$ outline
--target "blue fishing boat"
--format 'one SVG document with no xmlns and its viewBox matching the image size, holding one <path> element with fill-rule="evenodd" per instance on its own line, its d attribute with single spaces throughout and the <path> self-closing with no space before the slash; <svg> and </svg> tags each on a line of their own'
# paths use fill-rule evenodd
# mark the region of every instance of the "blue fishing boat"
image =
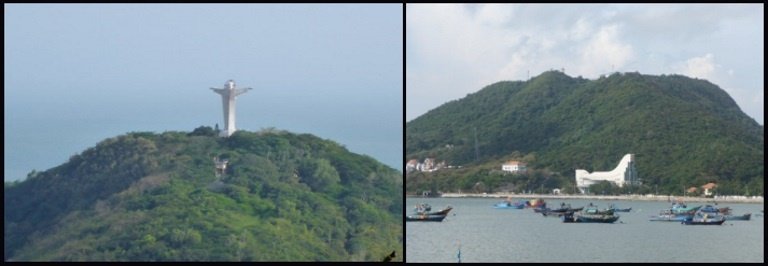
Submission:
<svg viewBox="0 0 768 266">
<path fill-rule="evenodd" d="M 700 206 L 689 207 L 683 203 L 676 203 L 672 205 L 671 210 L 672 212 L 676 214 L 685 213 L 694 213 L 703 207 L 704 206 L 698 205 Z"/>
<path fill-rule="evenodd" d="M 494 204 L 494 208 L 499 209 L 522 209 L 526 206 L 524 202 L 520 202 L 520 201 L 512 203 L 513 202 L 506 201 L 502 201 L 504 202 L 501 202 Z"/>
<path fill-rule="evenodd" d="M 512 197 L 508 196 L 504 201 L 494 204 L 494 208 L 499 209 L 522 209 L 526 207 L 527 203 L 528 202 L 524 200 L 520 200 L 516 202 L 513 202 Z"/>
</svg>

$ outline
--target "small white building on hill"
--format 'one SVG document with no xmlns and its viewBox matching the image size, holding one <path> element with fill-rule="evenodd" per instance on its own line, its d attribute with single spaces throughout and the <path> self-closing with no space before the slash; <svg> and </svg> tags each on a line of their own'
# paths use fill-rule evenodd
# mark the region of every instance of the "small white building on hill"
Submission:
<svg viewBox="0 0 768 266">
<path fill-rule="evenodd" d="M 507 162 L 502 165 L 502 171 L 504 171 L 514 173 L 526 173 L 527 171 L 527 165 L 525 162 L 515 161 L 517 160 L 513 160 Z"/>
</svg>

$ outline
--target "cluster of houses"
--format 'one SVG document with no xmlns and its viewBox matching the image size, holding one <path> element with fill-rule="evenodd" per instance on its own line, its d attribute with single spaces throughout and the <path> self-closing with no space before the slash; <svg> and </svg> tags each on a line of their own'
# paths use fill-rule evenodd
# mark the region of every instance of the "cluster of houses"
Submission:
<svg viewBox="0 0 768 266">
<path fill-rule="evenodd" d="M 714 183 L 707 183 L 698 188 L 696 187 L 692 187 L 688 188 L 686 192 L 689 194 L 695 194 L 699 192 L 699 188 L 701 189 L 701 193 L 705 196 L 712 196 L 713 194 L 714 189 L 718 186 Z"/>
<path fill-rule="evenodd" d="M 425 172 L 433 172 L 446 167 L 446 161 L 438 162 L 433 158 L 427 158 L 422 162 L 420 162 L 416 159 L 409 160 L 406 164 L 405 169 L 407 174 L 414 171 Z"/>
<path fill-rule="evenodd" d="M 585 193 L 587 187 L 601 181 L 608 181 L 621 187 L 626 184 L 630 184 L 637 183 L 637 171 L 635 167 L 633 154 L 626 154 L 620 161 L 616 168 L 611 171 L 599 172 L 591 172 L 581 169 L 577 169 L 575 174 L 577 186 L 581 193 Z M 453 168 L 453 166 L 446 166 L 445 161 L 438 162 L 433 158 L 427 158 L 422 162 L 416 159 L 412 159 L 407 162 L 405 168 L 406 173 L 410 173 L 415 171 L 424 172 L 433 172 L 445 168 Z M 524 174 L 528 172 L 527 163 L 516 160 L 511 160 L 502 164 L 501 169 L 503 172 L 515 174 Z M 693 194 L 700 193 L 704 196 L 712 196 L 714 189 L 718 186 L 714 183 L 708 183 L 699 187 L 690 187 L 685 191 L 689 194 Z M 553 193 L 558 195 L 561 190 L 557 189 Z"/>
<path fill-rule="evenodd" d="M 508 172 L 511 173 L 516 173 L 523 174 L 527 172 L 527 164 L 524 162 L 513 160 L 512 160 L 502 164 L 502 171 Z"/>
<path fill-rule="evenodd" d="M 423 162 L 419 162 L 419 160 L 415 159 L 411 159 L 406 163 L 405 168 L 406 173 L 417 171 L 422 172 L 431 172 L 439 170 L 445 168 L 453 168 L 453 166 L 448 166 L 445 161 L 439 162 L 433 158 L 426 158 Z M 527 173 L 527 164 L 524 162 L 512 160 L 502 164 L 502 171 L 511 173 L 522 174 Z"/>
</svg>

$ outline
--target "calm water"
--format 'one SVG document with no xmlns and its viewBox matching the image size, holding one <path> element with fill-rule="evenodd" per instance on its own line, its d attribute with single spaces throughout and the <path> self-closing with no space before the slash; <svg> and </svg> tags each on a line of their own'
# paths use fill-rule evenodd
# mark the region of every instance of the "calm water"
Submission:
<svg viewBox="0 0 768 266">
<path fill-rule="evenodd" d="M 764 219 L 760 211 L 764 209 L 764 204 L 719 203 L 719 207 L 732 207 L 734 214 L 753 213 L 750 221 L 727 221 L 721 226 L 691 226 L 673 222 L 650 222 L 648 217 L 671 205 L 666 202 L 580 200 L 547 199 L 549 206 L 557 206 L 561 202 L 569 203 L 574 207 L 584 206 L 591 202 L 601 208 L 607 207 L 613 202 L 620 208 L 632 207 L 632 213 L 618 213 L 621 217 L 615 224 L 564 224 L 557 218 L 545 217 L 528 209 L 495 209 L 491 206 L 502 199 L 491 198 L 473 199 L 449 198 L 406 198 L 406 208 L 409 213 L 418 202 L 430 203 L 435 211 L 449 205 L 454 208 L 444 222 L 406 222 L 406 262 L 456 262 L 460 244 L 462 262 L 764 262 Z M 700 202 L 688 202 L 689 207 L 704 204 Z"/>
</svg>

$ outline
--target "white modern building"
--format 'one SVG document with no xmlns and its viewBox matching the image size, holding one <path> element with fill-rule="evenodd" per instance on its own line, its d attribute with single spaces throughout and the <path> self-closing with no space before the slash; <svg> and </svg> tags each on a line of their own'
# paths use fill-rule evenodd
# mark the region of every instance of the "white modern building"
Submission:
<svg viewBox="0 0 768 266">
<path fill-rule="evenodd" d="M 575 175 L 577 187 L 583 194 L 589 186 L 602 181 L 609 181 L 621 187 L 626 184 L 630 184 L 637 181 L 637 173 L 634 162 L 634 154 L 626 154 L 620 161 L 617 167 L 610 171 L 604 172 L 596 172 L 590 173 L 586 170 L 580 169 L 575 170 Z"/>
<path fill-rule="evenodd" d="M 514 161 L 509 161 L 503 164 L 502 167 L 502 171 L 504 171 L 514 173 L 526 173 L 527 171 L 527 164 L 524 162 L 517 161 L 513 160 Z"/>
</svg>

